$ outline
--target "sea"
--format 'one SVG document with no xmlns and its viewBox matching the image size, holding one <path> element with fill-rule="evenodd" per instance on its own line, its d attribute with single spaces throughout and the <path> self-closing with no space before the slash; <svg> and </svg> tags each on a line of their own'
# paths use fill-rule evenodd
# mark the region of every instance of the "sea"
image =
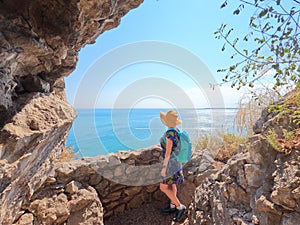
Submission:
<svg viewBox="0 0 300 225">
<path fill-rule="evenodd" d="M 161 123 L 159 115 L 161 111 L 166 113 L 169 109 L 157 109 L 134 108 L 130 109 L 77 109 L 78 115 L 73 124 L 67 139 L 66 146 L 70 146 L 77 154 L 77 158 L 88 157 L 93 157 L 99 155 L 104 155 L 124 150 L 134 150 L 146 148 L 158 144 L 161 137 L 166 130 L 166 126 Z M 232 108 L 220 108 L 214 109 L 206 108 L 196 109 L 176 109 L 180 118 L 183 122 L 178 128 L 186 131 L 190 136 L 192 143 L 203 135 L 209 135 L 219 132 L 236 133 L 235 122 L 235 117 L 238 109 Z"/>
</svg>

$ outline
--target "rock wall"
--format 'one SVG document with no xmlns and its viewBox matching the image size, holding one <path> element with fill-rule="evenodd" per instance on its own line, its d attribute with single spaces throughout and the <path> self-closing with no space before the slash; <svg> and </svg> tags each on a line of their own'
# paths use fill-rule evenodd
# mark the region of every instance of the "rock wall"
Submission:
<svg viewBox="0 0 300 225">
<path fill-rule="evenodd" d="M 285 225 L 300 224 L 300 139 L 299 124 L 293 122 L 296 118 L 297 114 L 293 112 L 299 112 L 299 103 L 294 103 L 299 101 L 299 90 L 297 94 L 293 92 L 287 96 L 284 103 L 288 110 L 277 114 L 267 109 L 262 112 L 262 116 L 255 125 L 254 130 L 256 134 L 250 138 L 250 145 L 249 152 L 236 155 L 217 173 L 207 179 L 197 187 L 189 212 L 188 224 L 222 225 L 237 224 L 251 225 L 255 224 L 266 225 Z M 286 129 L 293 132 L 294 136 L 290 146 L 291 152 L 282 152 L 275 148 L 267 141 L 266 137 L 270 130 L 278 134 L 278 139 L 282 141 L 282 129 Z"/>
<path fill-rule="evenodd" d="M 32 197 L 29 205 L 23 206 L 23 212 L 16 224 L 20 225 L 41 224 L 103 224 L 103 220 L 128 210 L 140 207 L 146 203 L 160 202 L 163 206 L 167 201 L 166 197 L 159 189 L 160 173 L 162 166 L 161 149 L 155 146 L 145 149 L 134 151 L 123 151 L 116 154 L 91 158 L 86 158 L 69 162 L 56 164 L 55 172 L 49 177 L 39 190 L 34 193 Z M 208 176 L 216 171 L 212 154 L 208 151 L 197 151 L 190 162 L 184 166 L 186 180 L 183 186 L 179 187 L 179 194 L 182 201 L 188 206 L 190 202 L 196 187 Z"/>
<path fill-rule="evenodd" d="M 129 10 L 138 6 L 143 0 L 131 0 L 127 1 L 115 0 L 55 0 L 51 1 L 37 0 L 2 0 L 0 4 L 0 166 L 0 224 L 12 224 L 14 220 L 19 219 L 21 207 L 28 205 L 33 194 L 42 184 L 51 171 L 64 146 L 67 134 L 76 115 L 71 106 L 66 102 L 64 90 L 64 76 L 68 75 L 75 69 L 79 50 L 87 44 L 94 43 L 97 37 L 106 30 L 116 27 L 120 22 L 121 17 L 126 14 Z"/>
</svg>

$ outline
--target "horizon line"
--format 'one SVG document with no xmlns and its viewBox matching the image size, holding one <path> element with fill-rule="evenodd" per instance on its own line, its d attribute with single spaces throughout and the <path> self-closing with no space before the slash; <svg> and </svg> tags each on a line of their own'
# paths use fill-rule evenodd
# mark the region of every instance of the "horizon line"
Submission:
<svg viewBox="0 0 300 225">
<path fill-rule="evenodd" d="M 79 108 L 74 107 L 74 109 L 88 109 L 86 110 L 91 109 L 173 109 L 175 108 L 165 107 L 152 107 L 146 108 L 146 107 L 130 108 L 131 107 L 125 108 L 127 107 L 117 108 L 101 107 L 97 108 L 93 108 L 77 107 Z M 237 107 L 214 107 L 216 108 L 210 107 L 204 107 L 188 108 L 183 107 L 181 108 L 176 108 L 179 109 L 240 109 Z"/>
</svg>

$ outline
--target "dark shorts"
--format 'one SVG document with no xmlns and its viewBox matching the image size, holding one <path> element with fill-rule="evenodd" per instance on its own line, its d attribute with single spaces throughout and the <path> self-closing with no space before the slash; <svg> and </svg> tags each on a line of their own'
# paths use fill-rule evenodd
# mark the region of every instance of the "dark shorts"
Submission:
<svg viewBox="0 0 300 225">
<path fill-rule="evenodd" d="M 184 179 L 184 177 L 182 169 L 181 169 L 174 174 L 170 176 L 164 177 L 162 179 L 162 183 L 165 184 L 170 185 L 174 184 L 178 185 L 183 183 Z"/>
</svg>

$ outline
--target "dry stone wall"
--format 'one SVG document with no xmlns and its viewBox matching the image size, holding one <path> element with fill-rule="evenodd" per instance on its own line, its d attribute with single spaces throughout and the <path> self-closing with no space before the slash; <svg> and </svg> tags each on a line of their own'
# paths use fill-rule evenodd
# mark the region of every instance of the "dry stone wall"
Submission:
<svg viewBox="0 0 300 225">
<path fill-rule="evenodd" d="M 102 224 L 103 220 L 128 210 L 140 207 L 147 203 L 160 202 L 162 206 L 167 202 L 167 198 L 159 189 L 161 165 L 162 165 L 161 150 L 158 146 L 155 146 L 135 151 L 121 151 L 115 154 L 90 158 L 85 158 L 69 162 L 57 164 L 54 173 L 50 176 L 39 190 L 33 194 L 30 204 L 22 208 L 23 212 L 16 224 L 23 225 L 26 217 L 30 219 L 30 224 L 40 223 L 53 224 Z M 196 151 L 193 156 L 192 160 L 184 166 L 186 180 L 183 185 L 179 187 L 179 195 L 184 204 L 189 205 L 195 189 L 205 178 L 216 171 L 212 154 L 207 151 Z M 79 217 L 82 222 L 76 222 Z M 57 213 L 60 208 L 64 209 Z"/>
</svg>

